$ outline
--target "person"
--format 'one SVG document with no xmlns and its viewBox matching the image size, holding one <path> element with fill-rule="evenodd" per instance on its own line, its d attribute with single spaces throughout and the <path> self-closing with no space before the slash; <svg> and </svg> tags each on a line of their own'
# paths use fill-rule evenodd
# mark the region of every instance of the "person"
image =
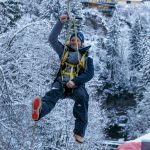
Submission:
<svg viewBox="0 0 150 150">
<path fill-rule="evenodd" d="M 67 15 L 62 15 L 57 22 L 53 28 L 49 36 L 49 42 L 58 55 L 61 61 L 60 69 L 55 80 L 54 81 L 51 90 L 46 93 L 44 97 L 40 98 L 41 97 L 37 97 L 33 100 L 32 105 L 32 120 L 37 121 L 43 117 L 51 111 L 54 107 L 57 101 L 60 99 L 68 97 L 72 98 L 75 101 L 73 109 L 73 114 L 75 118 L 74 138 L 77 142 L 82 143 L 84 142 L 84 137 L 88 122 L 88 106 L 89 96 L 85 88 L 85 83 L 92 79 L 94 75 L 94 72 L 93 59 L 89 56 L 88 51 L 90 47 L 91 46 L 84 47 L 84 36 L 81 32 L 77 32 L 77 34 L 73 33 L 70 37 L 70 42 L 66 45 L 66 49 L 64 50 L 65 45 L 62 44 L 58 39 L 59 34 L 60 34 L 64 24 L 69 20 Z"/>
</svg>

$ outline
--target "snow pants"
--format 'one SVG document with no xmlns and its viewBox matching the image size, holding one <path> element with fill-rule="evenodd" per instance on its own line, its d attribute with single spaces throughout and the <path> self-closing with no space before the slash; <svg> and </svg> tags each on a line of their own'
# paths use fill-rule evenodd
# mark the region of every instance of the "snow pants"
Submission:
<svg viewBox="0 0 150 150">
<path fill-rule="evenodd" d="M 79 86 L 78 88 L 74 88 L 73 91 L 74 92 L 69 93 L 69 98 L 71 98 L 75 101 L 73 109 L 73 114 L 75 118 L 75 124 L 74 133 L 79 135 L 83 137 L 84 137 L 86 128 L 88 123 L 88 106 L 89 96 L 84 86 Z M 59 99 L 67 97 L 66 95 L 68 94 L 67 91 L 64 94 L 64 89 L 61 87 L 57 88 L 53 88 L 48 92 L 45 95 L 42 99 L 42 107 L 40 115 L 40 118 L 44 117 L 47 114 L 53 109 L 56 103 Z"/>
</svg>

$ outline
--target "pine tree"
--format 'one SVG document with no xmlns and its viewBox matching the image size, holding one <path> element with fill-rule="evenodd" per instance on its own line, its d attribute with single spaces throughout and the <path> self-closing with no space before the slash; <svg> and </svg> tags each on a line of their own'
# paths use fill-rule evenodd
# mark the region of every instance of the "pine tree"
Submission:
<svg viewBox="0 0 150 150">
<path fill-rule="evenodd" d="M 119 28 L 119 21 L 117 15 L 114 15 L 114 16 L 111 22 L 107 36 L 106 48 L 107 52 L 107 58 L 106 63 L 107 69 L 109 73 L 108 75 L 108 79 L 111 81 L 113 81 L 117 83 L 122 83 L 119 81 L 123 81 L 122 78 L 123 80 L 122 76 L 123 78 L 121 71 L 122 64 L 120 55 L 119 44 L 119 40 L 120 36 L 119 38 L 120 31 L 118 30 Z"/>
<path fill-rule="evenodd" d="M 143 30 L 142 35 L 142 42 L 141 40 L 142 44 L 142 51 L 144 52 L 143 56 L 144 55 L 142 66 L 143 66 L 142 71 L 143 74 L 141 79 L 143 83 L 143 86 L 146 87 L 147 85 L 147 88 L 150 84 L 150 52 L 148 42 L 148 35 L 146 31 L 147 30 Z"/>
<path fill-rule="evenodd" d="M 143 73 L 143 78 L 142 76 L 143 80 L 142 79 L 143 82 L 143 86 L 145 87 L 146 86 L 150 86 L 150 52 L 148 52 L 144 60 Z"/>
<path fill-rule="evenodd" d="M 126 112 L 127 108 L 131 106 L 131 102 L 127 102 L 126 99 L 130 99 L 133 95 L 129 93 L 128 88 L 127 79 L 125 74 L 127 70 L 124 70 L 125 67 L 123 62 L 123 58 L 120 47 L 120 32 L 119 19 L 116 13 L 114 15 L 110 23 L 109 28 L 107 35 L 106 50 L 107 51 L 106 58 L 105 78 L 103 78 L 103 86 L 102 97 L 103 101 L 101 106 L 107 110 L 106 116 L 110 119 L 109 120 L 105 128 L 105 132 L 108 137 L 114 138 L 114 133 L 116 136 L 116 138 L 125 138 L 127 137 L 126 126 L 128 119 L 126 115 L 127 111 Z M 125 126 L 121 126 L 122 123 Z"/>
<path fill-rule="evenodd" d="M 131 44 L 130 48 L 131 52 L 129 57 L 130 69 L 131 70 L 135 70 L 139 71 L 143 66 L 142 66 L 144 54 L 145 54 L 145 48 L 143 47 L 144 45 L 143 46 L 144 38 L 143 40 L 144 33 L 144 29 L 141 23 L 141 20 L 138 18 L 137 18 L 134 25 L 131 30 L 130 43 Z"/>
<path fill-rule="evenodd" d="M 146 61 L 146 55 L 148 51 L 147 34 L 145 27 L 141 22 L 140 18 L 137 18 L 135 21 L 135 23 L 131 31 L 130 44 L 131 44 L 130 49 L 129 59 L 131 75 L 130 77 L 130 81 L 132 89 L 136 94 L 136 96 L 138 99 L 138 100 L 142 99 L 143 95 L 144 88 L 143 83 L 143 73 L 145 66 L 144 68 Z"/>
<path fill-rule="evenodd" d="M 6 32 L 10 27 L 14 27 L 16 25 L 16 21 L 20 19 L 23 14 L 23 10 L 24 12 L 22 5 L 23 7 L 23 4 L 19 2 L 15 2 L 11 0 L 9 0 L 5 2 L 0 2 L 0 33 Z"/>
<path fill-rule="evenodd" d="M 39 16 L 39 8 L 37 0 L 27 0 L 29 1 L 24 1 L 25 8 L 25 12 L 29 14 L 30 14 L 30 17 L 32 15 Z"/>
<path fill-rule="evenodd" d="M 51 17 L 55 17 L 53 18 L 58 19 L 58 17 L 60 14 L 61 10 L 61 6 L 59 0 L 53 1 L 55 0 L 43 0 L 41 3 L 40 10 L 40 14 L 41 18 L 45 18 L 50 19 Z"/>
</svg>

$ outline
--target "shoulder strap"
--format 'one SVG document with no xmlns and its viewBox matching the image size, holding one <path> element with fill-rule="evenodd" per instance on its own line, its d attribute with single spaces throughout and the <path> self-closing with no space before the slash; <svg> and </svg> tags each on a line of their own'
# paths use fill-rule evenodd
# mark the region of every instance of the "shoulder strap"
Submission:
<svg viewBox="0 0 150 150">
<path fill-rule="evenodd" d="M 83 53 L 80 61 L 79 62 L 79 66 L 78 64 L 79 68 L 77 69 L 85 69 L 85 61 L 86 57 L 86 53 L 87 52 Z"/>
<path fill-rule="evenodd" d="M 65 65 L 63 64 L 65 63 L 70 52 L 67 50 L 66 49 L 64 55 L 61 60 L 61 65 Z"/>
</svg>

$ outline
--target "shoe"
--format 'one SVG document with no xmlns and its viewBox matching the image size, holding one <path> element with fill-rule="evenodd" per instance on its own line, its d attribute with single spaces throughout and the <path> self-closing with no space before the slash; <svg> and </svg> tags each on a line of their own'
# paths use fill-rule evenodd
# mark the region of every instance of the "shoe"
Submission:
<svg viewBox="0 0 150 150">
<path fill-rule="evenodd" d="M 41 105 L 42 103 L 40 97 L 37 97 L 33 100 L 32 105 L 32 119 L 35 121 L 39 120 L 39 116 L 41 109 Z"/>
<path fill-rule="evenodd" d="M 81 144 L 84 142 L 84 137 L 79 136 L 81 135 L 75 134 L 74 133 L 74 137 L 77 142 Z"/>
</svg>

